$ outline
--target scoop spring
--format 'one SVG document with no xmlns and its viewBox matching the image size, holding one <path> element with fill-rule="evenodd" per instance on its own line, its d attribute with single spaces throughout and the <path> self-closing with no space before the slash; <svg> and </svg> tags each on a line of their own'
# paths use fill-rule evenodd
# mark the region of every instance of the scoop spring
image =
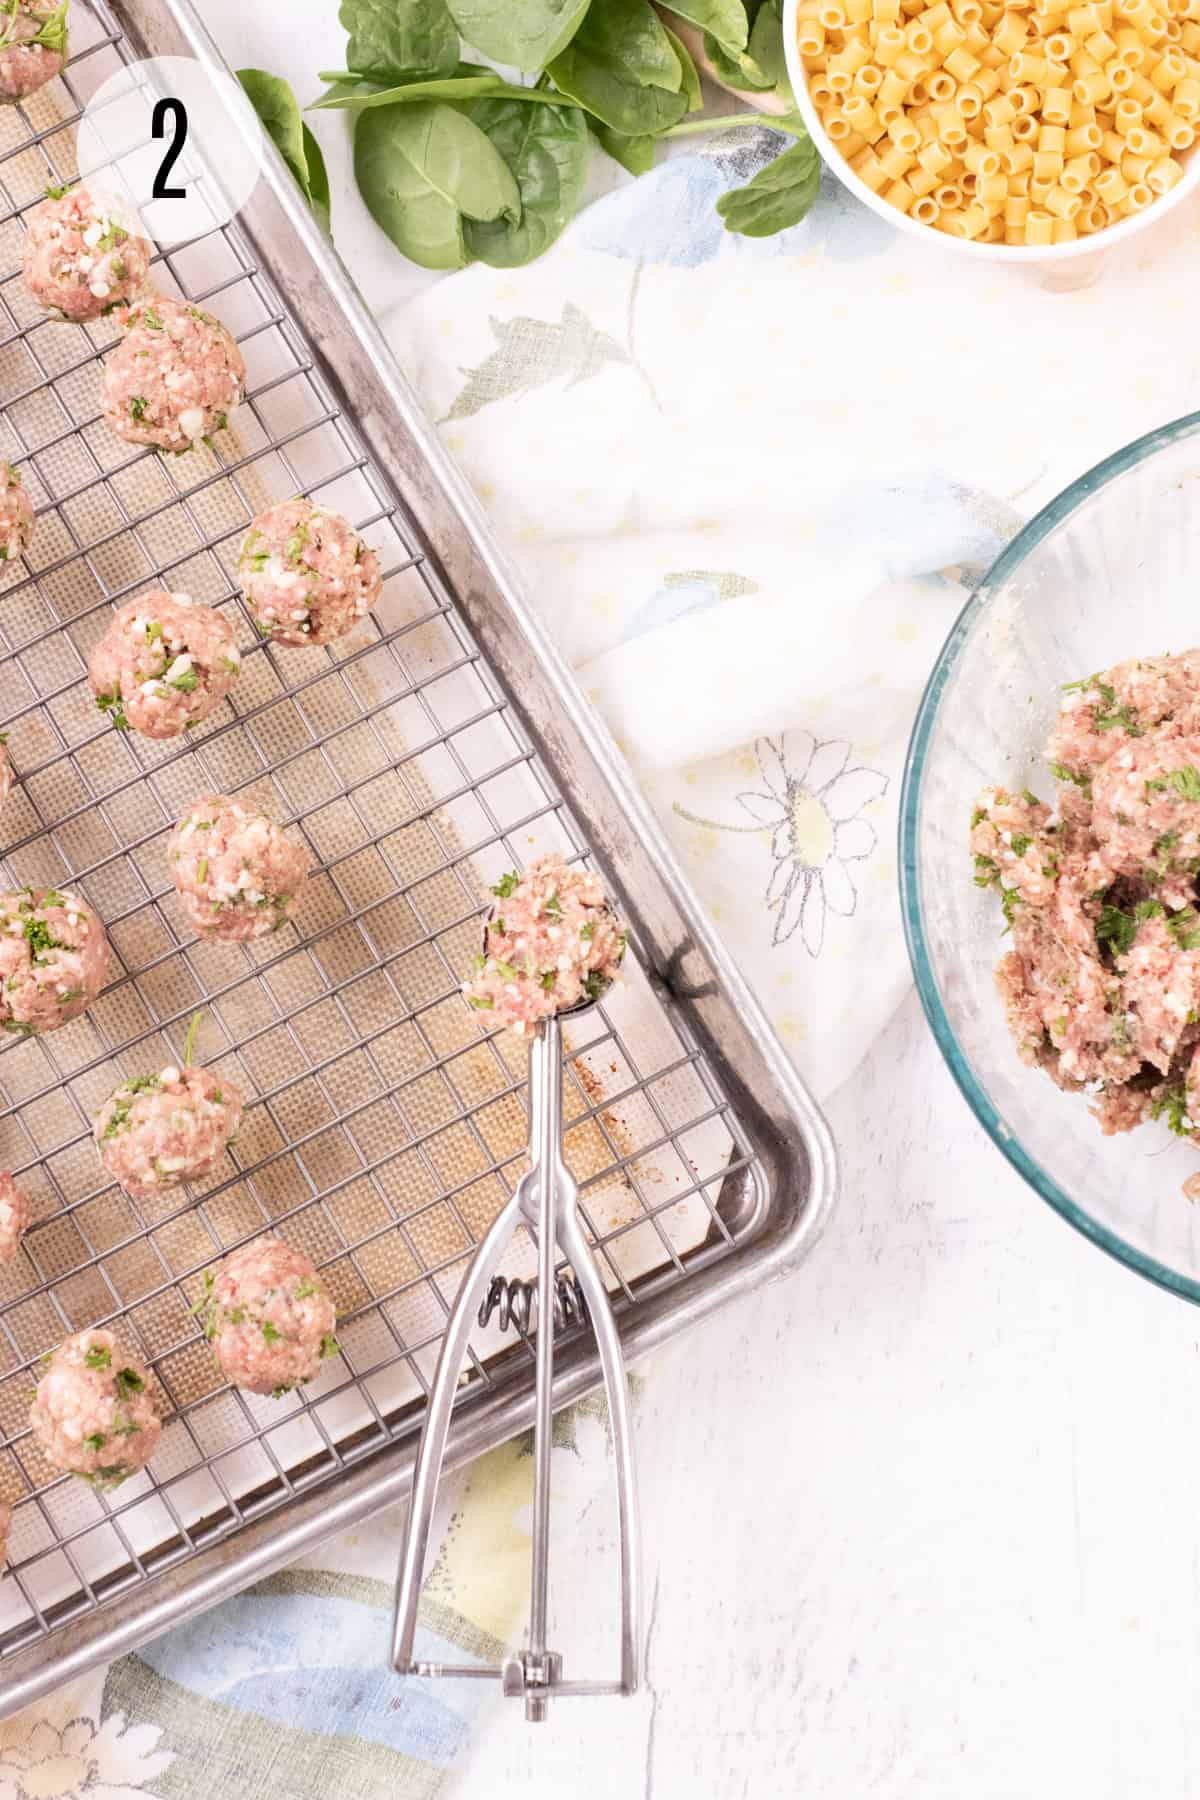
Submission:
<svg viewBox="0 0 1200 1800">
<path fill-rule="evenodd" d="M 532 1280 L 509 1279 L 497 1274 L 492 1279 L 477 1316 L 480 1327 L 485 1327 L 497 1316 L 502 1332 L 514 1327 L 522 1334 L 529 1335 L 535 1326 L 537 1307 L 537 1282 Z M 573 1274 L 566 1273 L 556 1276 L 553 1306 L 553 1323 L 556 1331 L 587 1322 L 588 1314 L 583 1294 Z"/>
</svg>

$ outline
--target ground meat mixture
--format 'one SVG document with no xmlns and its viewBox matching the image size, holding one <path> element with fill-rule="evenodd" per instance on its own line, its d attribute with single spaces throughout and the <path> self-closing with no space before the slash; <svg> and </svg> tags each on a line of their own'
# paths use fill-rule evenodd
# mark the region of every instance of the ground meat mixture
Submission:
<svg viewBox="0 0 1200 1800">
<path fill-rule="evenodd" d="M 1104 1133 L 1130 1130 L 1148 1119 L 1162 1119 L 1181 1137 L 1200 1135 L 1200 649 L 1179 654 L 1131 661 L 1068 686 L 1048 751 L 1057 790 L 1053 808 L 1028 792 L 984 791 L 971 822 L 976 884 L 997 890 L 1011 930 L 1012 946 L 998 967 L 998 983 L 1021 1058 L 1045 1069 L 1062 1089 L 1085 1092 Z"/>
<path fill-rule="evenodd" d="M 13 772 L 7 749 L 7 733 L 0 733 L 0 807 L 6 801 L 11 790 L 13 781 Z"/>
<path fill-rule="evenodd" d="M 313 1379 L 323 1358 L 337 1353 L 335 1309 L 309 1257 L 272 1235 L 265 1235 L 229 1254 L 216 1275 L 205 1274 L 205 1293 L 198 1309 L 225 1379 L 251 1392 L 278 1396 Z"/>
<path fill-rule="evenodd" d="M 463 991 L 470 1005 L 523 1034 L 533 1031 L 542 1019 L 600 999 L 617 975 L 626 947 L 626 933 L 611 910 L 598 878 L 587 869 L 568 867 L 559 857 L 547 856 L 534 863 L 522 877 L 510 872 L 491 890 L 496 899 L 485 930 L 485 949 Z"/>
<path fill-rule="evenodd" d="M 102 1163 L 110 1175 L 134 1198 L 147 1198 L 212 1175 L 241 1122 L 243 1098 L 233 1086 L 205 1069 L 169 1066 L 157 1074 L 134 1078 L 117 1088 L 95 1118 L 93 1132 Z"/>
<path fill-rule="evenodd" d="M 109 976 L 109 950 L 104 928 L 95 912 L 72 891 L 26 889 L 0 896 L 0 1031 L 19 1037 L 50 1032 L 81 1015 L 96 998 Z"/>
<path fill-rule="evenodd" d="M 244 396 L 246 367 L 237 343 L 219 320 L 185 301 L 155 295 L 132 306 L 127 315 L 127 335 L 109 359 L 104 372 L 102 394 L 104 416 L 118 436 L 131 443 L 182 453 L 224 427 Z"/>
<path fill-rule="evenodd" d="M 0 102 L 14 103 L 24 100 L 44 86 L 61 71 L 67 56 L 67 0 L 0 0 Z"/>
<path fill-rule="evenodd" d="M 241 673 L 241 658 L 230 623 L 214 608 L 192 604 L 187 596 L 152 589 L 121 607 L 114 615 L 109 630 L 91 652 L 88 674 L 97 705 L 119 730 L 131 729 L 152 739 L 170 738 L 201 723 L 229 693 Z"/>
<path fill-rule="evenodd" d="M 294 843 L 264 814 L 229 797 L 208 795 L 199 800 L 177 826 L 167 848 L 172 877 L 187 917 L 200 938 L 241 942 L 269 935 L 287 923 L 307 879 L 309 859 L 303 847 Z"/>
<path fill-rule="evenodd" d="M 33 506 L 23 485 L 10 463 L 0 458 L 0 564 L 17 561 L 31 542 L 35 518 Z"/>
<path fill-rule="evenodd" d="M 81 185 L 68 191 L 54 190 L 29 216 L 22 251 L 23 274 L 32 295 L 54 316 L 72 322 L 88 322 L 117 311 L 137 295 L 147 280 L 152 252 L 148 241 L 130 231 L 110 202 Z"/>
<path fill-rule="evenodd" d="M 270 509 L 256 517 L 242 546 L 238 565 L 247 601 L 261 631 L 283 644 L 326 644 L 344 635 L 378 600 L 382 586 L 378 557 L 344 517 L 299 497 Z"/>
<path fill-rule="evenodd" d="M 28 1198 L 16 1185 L 11 1174 L 3 1171 L 0 1175 L 0 1265 L 5 1265 L 14 1260 L 22 1235 L 32 1221 L 32 1204 Z"/>
<path fill-rule="evenodd" d="M 101 1490 L 113 1488 L 144 1465 L 154 1452 L 161 1430 L 150 1374 L 144 1361 L 123 1344 L 110 1329 L 90 1329 L 66 1339 L 46 1362 L 29 1412 L 34 1435 L 50 1463 L 59 1470 L 77 1475 Z"/>
</svg>

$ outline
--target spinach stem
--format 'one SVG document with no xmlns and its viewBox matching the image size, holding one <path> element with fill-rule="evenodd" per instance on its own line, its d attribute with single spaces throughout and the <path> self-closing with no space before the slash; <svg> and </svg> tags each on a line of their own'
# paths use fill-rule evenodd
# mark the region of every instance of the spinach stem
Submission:
<svg viewBox="0 0 1200 1800">
<path fill-rule="evenodd" d="M 772 114 L 751 109 L 745 112 L 682 122 L 657 134 L 658 139 L 671 139 L 757 124 L 792 135 L 797 135 L 797 127 L 803 129 L 797 114 Z"/>
</svg>

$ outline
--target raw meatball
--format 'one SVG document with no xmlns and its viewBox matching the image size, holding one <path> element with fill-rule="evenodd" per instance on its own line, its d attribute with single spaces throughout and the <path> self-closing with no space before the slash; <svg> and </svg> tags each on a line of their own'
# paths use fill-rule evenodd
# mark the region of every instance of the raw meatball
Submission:
<svg viewBox="0 0 1200 1800">
<path fill-rule="evenodd" d="M 22 1235 L 32 1221 L 32 1205 L 28 1198 L 16 1185 L 11 1174 L 3 1171 L 0 1175 L 0 1264 L 9 1264 L 15 1257 Z"/>
<path fill-rule="evenodd" d="M 0 895 L 0 1030 L 22 1037 L 49 1032 L 80 1016 L 99 994 L 109 975 L 109 950 L 103 926 L 91 907 L 70 891 L 27 889 Z"/>
<path fill-rule="evenodd" d="M 183 301 L 156 295 L 129 308 L 126 336 L 105 365 L 102 390 L 103 412 L 116 434 L 128 442 L 180 453 L 228 424 L 228 416 L 244 399 L 245 364 L 235 340 L 218 319 Z"/>
<path fill-rule="evenodd" d="M 131 1079 L 116 1089 L 94 1120 L 93 1133 L 104 1167 L 133 1198 L 146 1198 L 212 1175 L 226 1147 L 238 1130 L 244 1105 L 241 1093 L 205 1069 L 168 1066 L 158 1074 Z"/>
<path fill-rule="evenodd" d="M 115 1487 L 150 1460 L 162 1429 L 147 1365 L 108 1329 L 90 1329 L 68 1338 L 51 1356 L 39 1380 L 29 1415 L 33 1433 L 51 1465 L 64 1472 L 76 1474 L 101 1490 Z"/>
<path fill-rule="evenodd" d="M 266 816 L 229 797 L 209 795 L 199 800 L 176 828 L 168 847 L 168 861 L 185 913 L 199 937 L 239 942 L 266 936 L 284 926 L 308 876 L 307 851 L 293 842 Z"/>
<path fill-rule="evenodd" d="M 171 738 L 203 721 L 230 691 L 241 673 L 241 659 L 231 626 L 215 609 L 191 604 L 187 596 L 152 589 L 117 610 L 107 634 L 93 649 L 89 662 L 89 679 L 97 704 L 119 730 L 131 729 L 153 739 Z"/>
<path fill-rule="evenodd" d="M 272 1235 L 265 1235 L 229 1254 L 214 1279 L 210 1271 L 205 1278 L 204 1327 L 224 1376 L 235 1385 L 255 1393 L 280 1395 L 314 1378 L 323 1357 L 337 1353 L 335 1309 L 308 1256 Z"/>
<path fill-rule="evenodd" d="M 123 225 L 112 204 L 81 185 L 69 191 L 54 190 L 29 216 L 22 254 L 23 274 L 33 296 L 53 315 L 72 322 L 89 322 L 111 313 L 132 299 L 146 282 L 152 255 L 150 244 Z"/>
<path fill-rule="evenodd" d="M 300 498 L 276 506 L 257 516 L 244 541 L 238 563 L 246 598 L 260 630 L 279 642 L 295 645 L 328 643 L 344 635 L 379 599 L 382 583 L 377 556 L 344 517 Z"/>
<path fill-rule="evenodd" d="M 41 88 L 61 71 L 67 56 L 67 0 L 5 0 L 0 13 L 0 102 L 16 102 L 25 99 Z"/>
<path fill-rule="evenodd" d="M 7 750 L 7 733 L 0 733 L 0 807 L 7 799 L 13 783 L 13 773 Z"/>
<path fill-rule="evenodd" d="M 612 912 L 598 878 L 587 869 L 568 867 L 559 857 L 547 856 L 534 863 L 523 876 L 508 872 L 491 891 L 497 898 L 486 927 L 485 953 L 477 957 L 474 974 L 463 990 L 473 1008 L 494 1012 L 497 1020 L 523 1034 L 535 1028 L 542 1019 L 600 999 L 616 977 L 626 949 L 626 933 Z"/>
<path fill-rule="evenodd" d="M 25 488 L 10 463 L 0 459 L 0 564 L 17 560 L 27 548 L 31 540 L 35 517 L 33 507 Z"/>
</svg>

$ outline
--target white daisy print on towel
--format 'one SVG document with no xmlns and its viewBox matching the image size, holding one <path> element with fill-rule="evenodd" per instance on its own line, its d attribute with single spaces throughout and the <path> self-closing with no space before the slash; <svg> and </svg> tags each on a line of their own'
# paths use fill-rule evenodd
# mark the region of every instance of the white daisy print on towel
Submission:
<svg viewBox="0 0 1200 1800">
<path fill-rule="evenodd" d="M 819 957 L 824 943 L 827 913 L 852 918 L 857 910 L 856 865 L 866 861 L 877 845 L 877 833 L 863 811 L 887 792 L 888 776 L 855 762 L 852 744 L 843 740 L 820 741 L 807 731 L 792 731 L 779 738 L 758 738 L 754 749 L 763 787 L 739 792 L 737 802 L 754 823 L 734 825 L 697 817 L 676 804 L 676 813 L 712 830 L 770 834 L 773 863 L 763 898 L 775 916 L 771 942 L 778 947 L 798 934 L 810 956 Z"/>
<path fill-rule="evenodd" d="M 32 1710 L 5 1725 L 0 1753 L 0 1800 L 119 1800 L 156 1800 L 153 1790 L 143 1785 L 163 1773 L 175 1758 L 169 1753 L 154 1753 L 162 1731 L 152 1724 L 127 1725 L 123 1714 L 113 1713 L 101 1723 L 85 1716 L 70 1718 L 60 1730 L 46 1718 L 32 1724 Z"/>
</svg>

